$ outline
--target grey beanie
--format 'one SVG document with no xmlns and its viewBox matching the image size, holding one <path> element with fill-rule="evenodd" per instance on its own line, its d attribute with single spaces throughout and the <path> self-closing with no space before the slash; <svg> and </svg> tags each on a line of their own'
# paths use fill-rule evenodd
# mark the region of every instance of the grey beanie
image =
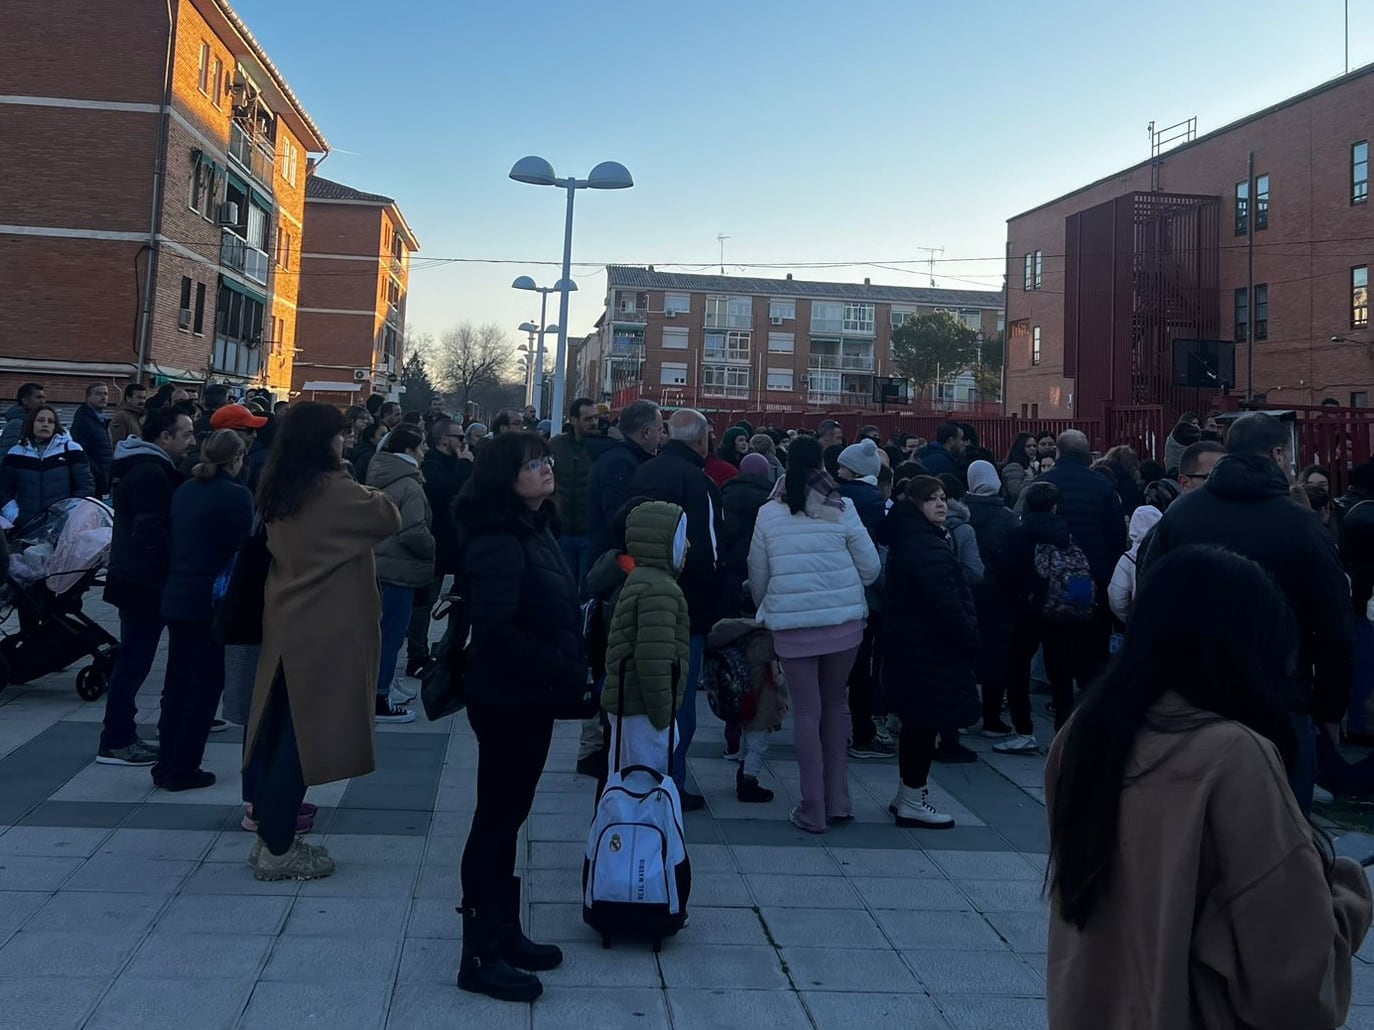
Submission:
<svg viewBox="0 0 1374 1030">
<path fill-rule="evenodd" d="M 859 442 L 844 448 L 839 455 L 838 464 L 861 477 L 878 477 L 881 467 L 881 460 L 878 455 L 877 445 L 870 439 L 866 438 Z"/>
</svg>

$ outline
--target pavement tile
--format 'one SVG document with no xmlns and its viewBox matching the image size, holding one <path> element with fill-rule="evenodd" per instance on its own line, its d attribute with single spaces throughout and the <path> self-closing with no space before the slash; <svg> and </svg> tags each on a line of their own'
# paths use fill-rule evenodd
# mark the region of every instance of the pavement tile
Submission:
<svg viewBox="0 0 1374 1030">
<path fill-rule="evenodd" d="M 256 978 L 272 942 L 271 938 L 263 936 L 226 934 L 218 927 L 206 926 L 215 932 L 193 933 L 153 932 L 144 940 L 121 978 L 120 983 L 129 977 L 152 979 L 234 980 L 249 984 Z"/>
<path fill-rule="evenodd" d="M 557 970 L 539 974 L 549 995 L 562 986 L 631 987 L 661 987 L 659 967 L 647 941 L 625 939 L 614 941 L 612 949 L 604 949 L 598 941 L 572 942 L 561 944 L 564 955 L 563 965 Z M 663 943 L 663 957 L 673 948 L 674 939 L 669 939 Z"/>
<path fill-rule="evenodd" d="M 953 1030 L 1048 1030 L 1048 1020 L 1045 1002 L 1041 999 L 993 997 L 980 994 L 960 995 L 934 995 L 933 1000 Z"/>
<path fill-rule="evenodd" d="M 751 907 L 756 903 L 745 878 L 736 873 L 723 871 L 706 873 L 700 876 L 694 874 L 690 898 L 690 906 L 723 907 Z M 580 874 L 577 897 L 581 897 Z"/>
<path fill-rule="evenodd" d="M 971 900 L 974 908 L 980 911 L 1018 911 L 1042 913 L 1048 910 L 1047 902 L 1042 898 L 1042 885 L 1038 876 L 1032 881 L 960 880 L 957 885 Z"/>
<path fill-rule="evenodd" d="M 984 917 L 1013 950 L 1023 954 L 1041 954 L 1047 951 L 1048 925 L 1048 912 L 986 912 Z"/>
<path fill-rule="evenodd" d="M 390 898 L 411 896 L 419 865 L 413 862 L 402 864 L 361 864 L 339 860 L 334 873 L 328 877 L 300 883 L 300 897 L 328 897 L 332 896 Z M 330 848 L 330 855 L 337 858 Z"/>
<path fill-rule="evenodd" d="M 216 831 L 121 828 L 109 834 L 96 850 L 100 856 L 117 856 L 161 860 L 200 860 L 220 836 Z"/>
<path fill-rule="evenodd" d="M 412 867 L 420 862 L 424 848 L 424 839 L 413 835 L 347 834 L 335 831 L 328 834 L 322 841 L 341 868 L 346 864 L 393 864 Z"/>
<path fill-rule="evenodd" d="M 720 1030 L 727 1027 L 754 1030 L 799 1030 L 809 1025 L 808 1017 L 797 995 L 789 991 L 673 988 L 671 984 L 666 994 L 675 1030 Z"/>
<path fill-rule="evenodd" d="M 839 949 L 876 949 L 891 948 L 889 943 L 870 914 L 861 908 L 852 910 L 824 908 L 791 908 L 762 906 L 759 911 L 772 942 L 781 946 L 803 947 L 823 945 Z"/>
<path fill-rule="evenodd" d="M 757 911 L 751 908 L 705 907 L 693 904 L 690 908 L 688 925 L 682 932 L 685 941 L 696 942 L 709 947 L 719 944 L 748 945 L 761 945 L 769 942 Z"/>
<path fill-rule="evenodd" d="M 920 993 L 924 989 L 898 955 L 890 950 L 854 950 L 831 947 L 782 947 L 781 954 L 793 982 L 802 990 L 852 991 L 857 992 L 884 991 L 894 993 Z"/>
<path fill-rule="evenodd" d="M 395 988 L 386 1025 L 387 1030 L 432 1030 L 442 1027 L 480 1028 L 484 1030 L 531 1030 L 531 1006 L 507 1003 L 460 991 L 454 985 L 418 984 L 400 984 Z M 292 1024 L 283 1023 L 271 1030 Z"/>
<path fill-rule="evenodd" d="M 782 991 L 790 987 L 777 952 L 772 946 L 715 946 L 708 949 L 690 947 L 690 942 L 684 940 L 681 947 L 674 947 L 671 941 L 665 944 L 659 960 L 663 983 L 670 988 L 732 989 Z M 751 1025 L 742 1019 L 739 1025 Z"/>
<path fill-rule="evenodd" d="M 586 941 L 596 939 L 595 932 L 583 922 L 583 909 L 579 903 L 537 903 L 530 905 L 526 928 L 532 940 L 559 943 L 567 941 Z M 691 911 L 691 919 L 695 925 L 696 909 Z"/>
<path fill-rule="evenodd" d="M 179 802 L 164 801 L 154 804 L 146 804 L 134 810 L 123 825 L 130 828 L 173 830 L 219 831 L 231 825 L 237 825 L 242 817 L 242 806 L 223 804 L 188 804 Z"/>
<path fill-rule="evenodd" d="M 938 949 L 1004 951 L 1007 947 L 984 918 L 975 912 L 910 910 L 875 910 L 873 914 L 884 932 L 898 949 L 907 950 Z"/>
<path fill-rule="evenodd" d="M 985 995 L 1044 997 L 1045 986 L 1020 957 L 1007 952 L 1000 953 L 973 951 L 934 950 L 918 951 L 905 951 L 903 957 L 930 994 L 981 992 Z"/>
<path fill-rule="evenodd" d="M 585 835 L 583 840 L 557 841 L 542 841 L 531 838 L 529 849 L 529 869 L 581 869 L 586 853 Z"/>
<path fill-rule="evenodd" d="M 192 895 L 184 893 L 173 900 L 157 921 L 158 930 L 164 932 L 196 932 L 212 926 L 218 933 L 235 934 L 277 935 L 294 900 L 290 897 L 239 895 Z"/>
<path fill-rule="evenodd" d="M 192 861 L 172 861 L 113 854 L 98 854 L 86 862 L 64 885 L 64 890 L 143 893 L 167 896 L 175 893 L 179 885 L 198 864 Z"/>
<path fill-rule="evenodd" d="M 107 980 L 68 976 L 61 979 L 0 979 L 0 1030 L 76 1030 L 82 1026 L 91 1007 L 110 984 Z"/>
<path fill-rule="evenodd" d="M 260 977 L 261 981 L 281 981 L 295 983 L 317 983 L 390 984 L 393 980 L 399 940 L 372 933 L 360 934 L 353 937 L 324 937 L 285 935 L 277 939 L 270 958 Z"/>
<path fill-rule="evenodd" d="M 68 977 L 74 969 L 95 977 L 107 978 L 115 976 L 140 942 L 142 933 L 135 931 L 94 933 L 66 931 L 20 931 L 0 951 L 0 977 Z"/>
<path fill-rule="evenodd" d="M 870 992 L 862 993 L 810 991 L 803 990 L 801 997 L 818 1030 L 853 1030 L 857 1027 L 872 1030 L 946 1030 L 948 1025 L 930 998 L 922 994 L 894 994 Z M 988 1024 L 1000 1030 L 1000 1024 Z"/>
<path fill-rule="evenodd" d="M 142 933 L 152 925 L 164 903 L 163 897 L 147 894 L 64 891 L 52 895 L 24 926 L 27 931 L 104 933 Z M 2 908 L 8 908 L 11 895 L 5 894 Z"/>
<path fill-rule="evenodd" d="M 727 872 L 739 872 L 733 849 L 725 844 L 696 844 L 691 847 L 690 859 L 694 877 L 704 873 Z"/>
<path fill-rule="evenodd" d="M 377 1030 L 382 1026 L 390 989 L 382 984 L 357 984 L 339 983 L 317 984 L 258 982 L 240 1024 L 241 1030 L 281 1030 L 286 1027 L 324 1026 L 331 1030 Z"/>
<path fill-rule="evenodd" d="M 461 927 L 460 918 L 453 904 L 448 904 L 432 899 L 415 899 L 410 904 L 409 919 L 405 929 L 408 936 L 447 939 L 458 939 L 461 935 Z"/>
<path fill-rule="evenodd" d="M 830 847 L 830 853 L 844 874 L 851 877 L 890 877 L 907 879 L 916 877 L 943 879 L 945 875 L 927 852 L 915 850 L 890 851 L 886 850 Z"/>
<path fill-rule="evenodd" d="M 840 871 L 835 861 L 824 849 L 814 848 L 804 849 L 774 846 L 737 846 L 732 849 L 740 871 L 746 874 L 765 874 L 795 876 L 833 876 Z"/>
<path fill-rule="evenodd" d="M 638 988 L 573 988 L 560 986 L 559 990 L 547 992 L 532 1008 L 533 1030 L 566 1030 L 576 1027 L 599 1030 L 668 1030 L 670 1025 L 664 993 L 660 989 Z"/>
<path fill-rule="evenodd" d="M 431 938 L 408 938 L 403 941 L 399 970 L 396 976 L 397 982 L 403 984 L 417 983 L 454 985 L 458 970 L 461 947 L 459 941 Z M 305 942 L 311 939 L 302 937 Z"/>
<path fill-rule="evenodd" d="M 930 851 L 930 858 L 953 880 L 1039 881 L 1043 876 L 1016 852 L 964 851 Z"/>
<path fill-rule="evenodd" d="M 258 881 L 246 863 L 251 843 L 243 852 L 239 862 L 221 862 L 202 864 L 181 886 L 180 895 L 226 895 L 230 894 L 253 895 L 296 896 L 301 884 L 297 881 Z"/>
<path fill-rule="evenodd" d="M 92 828 L 111 829 L 120 825 L 138 808 L 138 804 L 128 803 L 75 802 L 47 801 L 27 811 L 22 820 L 23 826 L 38 826 Z"/>
<path fill-rule="evenodd" d="M 1374 1030 L 1374 1006 L 1352 1006 L 1349 1011 L 1347 1022 L 1344 1025 L 1343 1030 Z"/>
<path fill-rule="evenodd" d="M 86 860 L 79 857 L 59 857 L 4 855 L 0 858 L 0 891 L 55 891 Z"/>
<path fill-rule="evenodd" d="M 590 827 L 590 804 L 587 812 L 571 814 L 533 813 L 525 826 L 531 841 L 575 842 L 585 847 Z"/>
<path fill-rule="evenodd" d="M 803 877 L 795 877 L 772 875 L 754 875 L 745 877 L 750 890 L 760 907 L 830 908 L 851 910 L 859 907 L 854 890 L 848 881 L 840 875 Z"/>
<path fill-rule="evenodd" d="M 400 937 L 407 909 L 406 901 L 396 899 L 301 897 L 296 900 L 283 932 L 288 935 L 295 934 L 314 936 L 354 936 L 363 930 L 368 936 L 384 939 Z"/>
<path fill-rule="evenodd" d="M 6 856 L 71 857 L 85 858 L 95 853 L 102 841 L 110 835 L 110 831 L 101 828 L 31 826 L 21 825 L 12 828 L 0 836 L 0 862 Z"/>
<path fill-rule="evenodd" d="M 33 892 L 7 891 L 0 895 L 0 942 L 17 930 L 29 920 L 32 915 L 45 905 L 53 896 L 45 892 Z"/>
<path fill-rule="evenodd" d="M 968 910 L 973 907 L 968 898 L 949 881 L 933 879 L 904 879 L 880 877 L 854 877 L 849 880 L 869 909 L 941 910 L 946 911 Z"/>
</svg>

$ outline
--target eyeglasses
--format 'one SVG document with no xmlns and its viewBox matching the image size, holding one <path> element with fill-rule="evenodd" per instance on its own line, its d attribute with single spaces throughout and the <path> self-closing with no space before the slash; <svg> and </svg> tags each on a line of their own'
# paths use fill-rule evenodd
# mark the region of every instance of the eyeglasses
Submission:
<svg viewBox="0 0 1374 1030">
<path fill-rule="evenodd" d="M 534 473 L 541 472 L 545 467 L 552 469 L 555 464 L 553 456 L 545 456 L 527 462 L 521 467 L 525 470 Z"/>
</svg>

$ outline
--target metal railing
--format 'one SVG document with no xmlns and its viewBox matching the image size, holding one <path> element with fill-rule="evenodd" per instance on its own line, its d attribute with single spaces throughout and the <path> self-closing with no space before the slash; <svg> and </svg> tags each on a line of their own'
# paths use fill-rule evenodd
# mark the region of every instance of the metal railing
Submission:
<svg viewBox="0 0 1374 1030">
<path fill-rule="evenodd" d="M 228 153 L 230 157 L 247 170 L 261 184 L 271 189 L 275 157 L 274 152 L 254 142 L 238 123 L 231 124 Z"/>
<path fill-rule="evenodd" d="M 228 228 L 223 228 L 222 232 L 220 252 L 220 263 L 238 272 L 251 281 L 266 286 L 269 272 L 270 261 L 266 252 L 252 245 Z"/>
<path fill-rule="evenodd" d="M 808 358 L 808 367 L 813 369 L 846 370 L 869 372 L 873 371 L 875 364 L 875 359 L 871 356 L 821 354 L 811 353 Z"/>
</svg>

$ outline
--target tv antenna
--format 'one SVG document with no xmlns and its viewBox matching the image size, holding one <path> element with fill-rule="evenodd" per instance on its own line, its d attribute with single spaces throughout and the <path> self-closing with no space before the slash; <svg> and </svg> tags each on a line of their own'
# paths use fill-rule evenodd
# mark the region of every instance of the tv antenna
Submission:
<svg viewBox="0 0 1374 1030">
<path fill-rule="evenodd" d="M 926 252 L 930 279 L 930 285 L 933 289 L 937 286 L 934 274 L 934 263 L 936 255 L 943 255 L 944 248 L 917 247 L 916 249 Z"/>
<path fill-rule="evenodd" d="M 718 234 L 716 238 L 719 244 L 720 256 L 720 275 L 726 275 L 724 263 L 725 241 L 733 237 L 723 234 Z"/>
</svg>

